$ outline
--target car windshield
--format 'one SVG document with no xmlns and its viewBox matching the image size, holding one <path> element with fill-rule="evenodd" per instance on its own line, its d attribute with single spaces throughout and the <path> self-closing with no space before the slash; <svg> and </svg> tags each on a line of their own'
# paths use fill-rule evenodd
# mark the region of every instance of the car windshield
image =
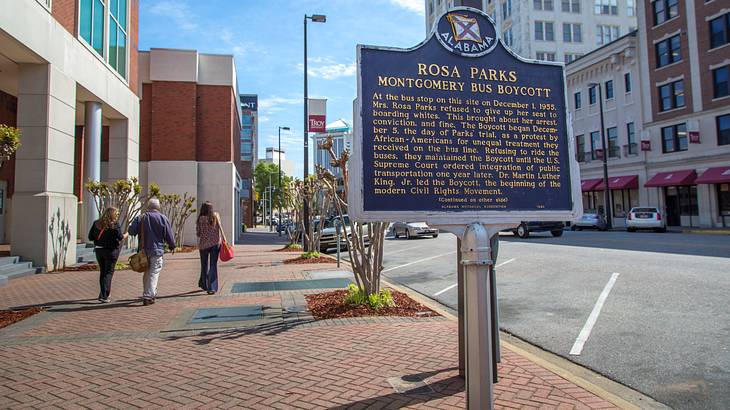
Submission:
<svg viewBox="0 0 730 410">
<path fill-rule="evenodd" d="M 637 213 L 656 213 L 658 212 L 656 208 L 634 208 L 630 211 L 632 212 Z"/>
</svg>

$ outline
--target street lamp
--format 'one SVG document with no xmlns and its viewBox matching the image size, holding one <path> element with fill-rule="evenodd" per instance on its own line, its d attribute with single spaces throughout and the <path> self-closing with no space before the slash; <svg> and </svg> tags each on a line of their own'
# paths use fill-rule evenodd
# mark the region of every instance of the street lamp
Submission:
<svg viewBox="0 0 730 410">
<path fill-rule="evenodd" d="M 612 229 L 612 218 L 609 183 L 608 178 L 608 166 L 607 161 L 608 157 L 608 153 L 606 145 L 604 119 L 602 99 L 602 92 L 600 84 L 596 83 L 590 83 L 588 87 L 597 88 L 598 90 L 600 120 L 600 130 L 602 149 L 603 153 L 602 157 L 603 167 L 603 182 L 605 191 L 604 196 L 604 203 L 606 219 L 606 225 L 607 229 Z"/>
<path fill-rule="evenodd" d="M 308 102 L 308 87 L 307 80 L 308 76 L 307 69 L 307 21 L 309 18 L 312 22 L 325 23 L 326 21 L 326 15 L 314 14 L 308 17 L 305 13 L 304 20 L 304 182 L 306 182 L 308 175 Z M 309 207 L 307 202 L 305 199 L 303 206 L 304 232 L 309 232 Z M 305 238 L 305 251 L 309 245 L 306 241 L 306 233 L 302 236 Z"/>
<path fill-rule="evenodd" d="M 281 173 L 282 175 L 281 166 L 281 130 L 289 131 L 291 129 L 288 127 L 283 127 L 279 126 L 278 129 L 278 189 L 277 191 L 279 195 L 278 207 L 279 221 L 279 227 L 277 227 L 278 235 L 281 236 L 281 217 L 282 213 L 281 206 L 282 197 L 281 186 Z"/>
</svg>

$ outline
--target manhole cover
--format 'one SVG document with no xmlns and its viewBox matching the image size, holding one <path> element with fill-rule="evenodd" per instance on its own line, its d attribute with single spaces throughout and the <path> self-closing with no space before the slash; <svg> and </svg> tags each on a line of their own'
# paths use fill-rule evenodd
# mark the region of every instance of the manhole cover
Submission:
<svg viewBox="0 0 730 410">
<path fill-rule="evenodd" d="M 289 291 L 294 290 L 317 289 L 340 288 L 346 288 L 352 281 L 348 278 L 331 278 L 327 279 L 304 280 L 286 281 L 256 282 L 235 283 L 232 287 L 231 293 L 259 292 L 276 291 Z"/>
<path fill-rule="evenodd" d="M 263 315 L 262 305 L 247 305 L 249 306 L 244 306 L 217 308 L 205 308 L 197 309 L 188 323 L 202 323 L 221 322 L 244 321 L 261 319 Z"/>
</svg>

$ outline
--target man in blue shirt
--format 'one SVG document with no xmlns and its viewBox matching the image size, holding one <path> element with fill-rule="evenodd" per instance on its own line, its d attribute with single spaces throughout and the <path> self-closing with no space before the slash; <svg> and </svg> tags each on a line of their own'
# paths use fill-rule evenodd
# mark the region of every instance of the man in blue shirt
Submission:
<svg viewBox="0 0 730 410">
<path fill-rule="evenodd" d="M 156 198 L 151 198 L 147 203 L 146 207 L 147 211 L 133 220 L 128 229 L 129 234 L 135 236 L 139 234 L 141 228 L 142 232 L 141 245 L 148 259 L 148 267 L 143 276 L 143 284 L 144 288 L 143 297 L 143 305 L 147 306 L 154 303 L 157 293 L 157 285 L 160 273 L 163 266 L 163 257 L 165 244 L 170 249 L 174 251 L 176 244 L 171 225 L 167 217 L 160 212 L 160 201 Z"/>
</svg>

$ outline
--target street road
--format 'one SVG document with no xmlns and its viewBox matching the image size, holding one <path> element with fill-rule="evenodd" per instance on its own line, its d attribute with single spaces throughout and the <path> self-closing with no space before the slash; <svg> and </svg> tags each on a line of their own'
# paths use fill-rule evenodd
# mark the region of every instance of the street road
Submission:
<svg viewBox="0 0 730 410">
<path fill-rule="evenodd" d="M 501 235 L 497 273 L 501 328 L 535 345 L 599 372 L 614 380 L 636 389 L 674 408 L 693 409 L 727 408 L 730 396 L 730 236 L 669 233 L 566 231 L 562 237 L 554 238 L 548 233 L 536 233 L 523 240 L 506 233 Z M 456 237 L 444 233 L 436 239 L 427 238 L 410 240 L 387 238 L 384 265 L 384 276 L 456 309 L 457 305 L 456 272 Z"/>
</svg>

